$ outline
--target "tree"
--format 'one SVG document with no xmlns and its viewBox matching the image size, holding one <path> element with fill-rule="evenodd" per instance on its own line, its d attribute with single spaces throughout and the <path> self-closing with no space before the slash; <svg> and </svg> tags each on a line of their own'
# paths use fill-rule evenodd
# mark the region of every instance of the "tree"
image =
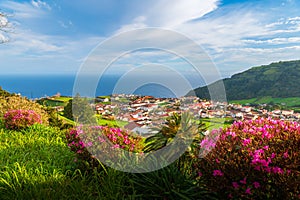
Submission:
<svg viewBox="0 0 300 200">
<path fill-rule="evenodd" d="M 200 143 L 201 138 L 203 137 L 203 133 L 207 130 L 205 124 L 202 122 L 197 123 L 192 114 L 187 112 L 180 114 L 174 113 L 165 120 L 168 121 L 164 125 L 154 128 L 154 130 L 159 131 L 155 135 L 148 137 L 145 141 L 145 146 L 144 151 L 149 152 L 157 150 L 162 148 L 172 142 L 176 135 L 183 141 L 190 143 L 188 140 L 192 139 L 193 141 L 191 145 L 193 147 Z M 186 138 L 188 134 L 190 138 Z"/>
<path fill-rule="evenodd" d="M 6 35 L 6 34 L 10 29 L 10 24 L 7 18 L 8 17 L 7 14 L 4 13 L 0 11 L 0 44 L 8 41 L 8 39 Z"/>
<path fill-rule="evenodd" d="M 69 119 L 73 120 L 77 123 L 86 124 L 91 124 L 96 123 L 96 121 L 94 117 L 94 113 L 95 114 L 90 105 L 87 98 L 80 97 L 80 95 L 78 94 L 72 99 L 71 99 L 65 107 L 64 110 L 64 116 Z"/>
</svg>

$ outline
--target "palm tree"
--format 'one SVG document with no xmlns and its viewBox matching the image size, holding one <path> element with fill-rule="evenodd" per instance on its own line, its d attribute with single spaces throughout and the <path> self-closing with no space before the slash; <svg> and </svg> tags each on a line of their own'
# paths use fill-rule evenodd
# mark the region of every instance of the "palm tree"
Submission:
<svg viewBox="0 0 300 200">
<path fill-rule="evenodd" d="M 178 170 L 189 174 L 193 174 L 192 166 L 194 162 L 193 161 L 197 159 L 197 156 L 199 152 L 200 143 L 203 137 L 204 137 L 204 133 L 207 129 L 204 123 L 198 121 L 194 119 L 193 115 L 187 112 L 185 112 L 180 115 L 176 113 L 174 113 L 165 120 L 167 120 L 166 124 L 160 127 L 154 129 L 159 132 L 154 135 L 147 138 L 145 142 L 144 152 L 147 153 L 152 151 L 156 151 L 163 148 L 168 145 L 172 145 L 168 150 L 168 151 L 165 155 L 167 156 L 166 160 L 176 160 L 176 164 L 178 168 Z M 180 154 L 185 151 L 183 155 Z"/>
<path fill-rule="evenodd" d="M 189 112 L 185 112 L 181 114 L 181 115 L 177 113 L 173 113 L 171 116 L 166 119 L 167 123 L 161 126 L 153 128 L 158 133 L 154 135 L 149 137 L 145 141 L 146 144 L 144 148 L 144 152 L 149 152 L 158 150 L 166 146 L 172 142 L 177 135 L 178 140 L 187 143 L 187 142 L 192 143 L 191 148 L 198 145 L 206 130 L 205 124 L 201 123 L 203 122 L 198 123 Z"/>
</svg>

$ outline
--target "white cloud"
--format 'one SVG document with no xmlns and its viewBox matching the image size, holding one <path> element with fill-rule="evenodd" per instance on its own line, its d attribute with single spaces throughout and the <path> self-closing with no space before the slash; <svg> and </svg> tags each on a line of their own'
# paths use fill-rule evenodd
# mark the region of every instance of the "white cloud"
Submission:
<svg viewBox="0 0 300 200">
<path fill-rule="evenodd" d="M 137 17 L 135 18 L 128 24 L 123 25 L 117 32 L 121 32 L 131 30 L 138 28 L 150 27 L 154 27 L 173 28 L 180 25 L 195 19 L 202 17 L 206 14 L 210 13 L 218 7 L 219 0 L 208 0 L 204 1 L 196 0 L 173 0 L 172 2 L 167 0 L 162 0 L 158 1 L 153 1 L 157 3 L 150 7 L 146 7 L 139 12 L 141 13 L 137 13 Z"/>
<path fill-rule="evenodd" d="M 146 20 L 148 25 L 152 26 L 173 27 L 182 24 L 191 20 L 199 18 L 203 16 L 208 13 L 212 12 L 214 10 L 218 7 L 219 0 L 208 0 L 204 1 L 196 0 L 174 0 L 171 2 L 167 0 L 162 0 L 147 11 L 146 12 L 147 17 Z"/>
<path fill-rule="evenodd" d="M 0 15 L 0 28 L 3 27 L 7 26 L 8 22 L 7 18 L 6 17 L 1 15 L 1 12 Z"/>
<path fill-rule="evenodd" d="M 132 22 L 133 23 L 122 25 L 120 29 L 118 29 L 116 33 L 119 33 L 127 31 L 136 29 L 140 28 L 144 28 L 148 26 L 145 23 L 146 17 L 144 16 L 139 16 L 135 18 Z"/>
<path fill-rule="evenodd" d="M 39 8 L 45 8 L 49 10 L 51 10 L 51 7 L 45 2 L 38 0 L 37 1 L 33 0 L 31 2 L 31 3 L 34 7 Z"/>
<path fill-rule="evenodd" d="M 285 44 L 296 43 L 300 43 L 300 37 L 291 37 L 287 38 L 276 38 L 264 40 L 244 40 L 245 43 L 254 44 L 268 44 L 272 45 Z"/>
<path fill-rule="evenodd" d="M 12 10 L 14 13 L 14 18 L 18 19 L 22 19 L 35 18 L 40 17 L 46 13 L 45 11 L 41 9 L 37 9 L 33 4 L 25 2 L 21 3 L 13 1 L 6 1 L 4 2 L 0 2 L 0 6 L 5 9 Z"/>
</svg>

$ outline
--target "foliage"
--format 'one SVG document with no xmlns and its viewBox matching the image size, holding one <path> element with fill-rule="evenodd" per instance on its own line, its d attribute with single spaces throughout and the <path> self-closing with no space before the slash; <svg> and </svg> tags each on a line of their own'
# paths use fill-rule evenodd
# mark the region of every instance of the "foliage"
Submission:
<svg viewBox="0 0 300 200">
<path fill-rule="evenodd" d="M 64 127 L 65 123 L 60 119 L 59 115 L 55 109 L 48 107 L 46 109 L 47 114 L 48 112 L 49 117 L 48 122 L 49 120 L 49 125 L 53 127 L 57 127 L 61 129 L 64 129 L 65 125 Z"/>
<path fill-rule="evenodd" d="M 34 102 L 27 99 L 28 98 L 18 96 L 2 97 L 0 95 L 0 118 L 2 118 L 7 111 L 12 110 L 31 110 L 33 111 L 41 117 L 42 123 L 43 124 L 48 125 L 49 121 L 48 123 L 49 116 L 42 106 Z"/>
<path fill-rule="evenodd" d="M 56 199 L 65 198 L 65 195 L 81 194 L 74 189 L 75 183 L 66 175 L 67 171 L 75 169 L 74 161 L 74 154 L 70 152 L 65 142 L 63 131 L 62 132 L 57 129 L 37 124 L 21 131 L 14 131 L 0 128 L 0 156 L 1 160 L 0 165 L 0 195 L 1 199 Z"/>
<path fill-rule="evenodd" d="M 68 104 L 65 106 L 64 111 L 64 116 L 69 119 L 75 121 L 76 123 L 87 124 L 96 124 L 96 119 L 94 118 L 94 114 L 95 114 L 90 105 L 87 98 L 80 97 L 80 96 L 78 93 L 73 99 L 69 100 Z"/>
<path fill-rule="evenodd" d="M 79 162 L 87 166 L 83 166 L 88 170 L 99 167 L 102 167 L 100 161 L 98 160 L 99 156 L 104 159 L 115 159 L 115 155 L 111 154 L 111 149 L 122 149 L 129 152 L 141 152 L 143 146 L 143 142 L 141 137 L 132 135 L 126 130 L 118 128 L 113 128 L 102 126 L 78 126 L 74 129 L 71 129 L 66 135 L 68 145 L 72 151 L 76 153 Z"/>
<path fill-rule="evenodd" d="M 40 116 L 38 114 L 31 110 L 10 110 L 6 112 L 4 116 L 4 124 L 7 129 L 18 130 L 24 129 L 37 123 L 40 124 L 42 123 Z"/>
<path fill-rule="evenodd" d="M 300 74 L 300 60 L 295 61 L 288 61 L 284 62 L 272 63 L 266 66 L 254 67 L 244 72 L 234 75 L 230 78 L 226 78 L 222 80 L 226 89 L 226 95 L 228 100 L 235 100 L 248 99 L 266 96 L 277 97 L 281 98 L 284 97 L 300 97 L 300 82 L 299 78 Z M 210 99 L 210 97 L 207 86 L 195 89 L 196 96 L 206 99 Z M 218 81 L 210 85 L 212 88 L 220 82 Z M 193 93 L 189 91 L 188 95 L 192 95 Z"/>
<path fill-rule="evenodd" d="M 195 167 L 199 170 L 198 172 L 202 179 L 207 180 L 207 185 L 212 192 L 217 192 L 222 199 L 232 198 L 237 199 L 295 199 L 299 198 L 300 192 L 299 184 L 300 176 L 300 158 L 299 154 L 300 138 L 300 123 L 261 118 L 253 121 L 240 121 L 221 131 L 214 131 L 221 134 L 213 139 L 219 139 L 216 144 L 212 139 L 204 139 L 201 143 L 201 148 L 211 150 L 205 158 L 199 160 Z"/>
<path fill-rule="evenodd" d="M 176 136 L 182 141 L 187 144 L 190 143 L 192 148 L 197 147 L 203 136 L 203 134 L 206 130 L 205 124 L 200 121 L 199 125 L 189 112 L 184 112 L 186 113 L 180 114 L 174 113 L 165 120 L 167 120 L 166 124 L 153 129 L 159 132 L 152 136 L 148 137 L 145 141 L 145 145 L 144 152 L 156 151 L 166 146 L 172 142 Z"/>
<path fill-rule="evenodd" d="M 4 91 L 0 85 L 0 97 L 8 97 L 13 95 L 11 94 L 5 90 Z"/>
<path fill-rule="evenodd" d="M 204 184 L 203 182 L 196 184 L 192 177 L 179 171 L 175 163 L 174 163 L 166 167 L 152 172 L 140 174 L 132 174 L 131 180 L 135 188 L 136 193 L 141 195 L 140 199 L 201 199 L 216 199 L 213 194 L 208 192 L 203 186 Z"/>
</svg>

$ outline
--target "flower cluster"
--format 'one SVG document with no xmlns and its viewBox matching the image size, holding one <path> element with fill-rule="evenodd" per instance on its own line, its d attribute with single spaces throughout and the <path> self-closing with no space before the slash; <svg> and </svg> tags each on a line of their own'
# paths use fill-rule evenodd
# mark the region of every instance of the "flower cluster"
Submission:
<svg viewBox="0 0 300 200">
<path fill-rule="evenodd" d="M 40 124 L 42 123 L 40 115 L 39 115 L 32 110 L 8 110 L 4 115 L 4 124 L 7 129 L 18 130 L 26 128 L 32 125 L 37 123 Z"/>
<path fill-rule="evenodd" d="M 3 97 L 0 96 L 0 118 L 3 118 L 5 114 L 6 113 L 11 110 L 29 110 L 33 111 L 40 116 L 40 118 L 42 122 L 42 124 L 48 125 L 49 116 L 42 106 L 35 102 L 27 99 L 24 97 L 17 96 Z"/>
<path fill-rule="evenodd" d="M 219 139 L 216 143 L 214 149 L 210 151 L 204 159 L 200 159 L 196 166 L 201 174 L 201 178 L 207 179 L 208 185 L 212 191 L 219 193 L 223 198 L 238 198 L 253 199 L 257 198 L 280 199 L 289 199 L 297 198 L 300 193 L 297 181 L 300 179 L 300 171 L 299 173 L 300 161 L 299 149 L 300 143 L 300 123 L 272 119 L 258 118 L 260 119 L 234 122 L 230 127 L 220 131 Z M 202 142 L 202 147 L 205 147 L 206 142 Z M 211 144 L 207 146 L 211 149 Z"/>
<path fill-rule="evenodd" d="M 101 157 L 106 156 L 106 161 L 108 157 L 112 158 L 114 157 L 113 151 L 114 149 L 124 150 L 128 152 L 141 152 L 143 148 L 143 143 L 141 137 L 132 135 L 128 130 L 124 130 L 120 128 L 114 128 L 106 126 L 78 126 L 74 129 L 71 129 L 66 135 L 69 147 L 76 153 L 79 160 L 89 162 L 89 166 L 93 168 L 98 166 L 97 158 Z"/>
</svg>

